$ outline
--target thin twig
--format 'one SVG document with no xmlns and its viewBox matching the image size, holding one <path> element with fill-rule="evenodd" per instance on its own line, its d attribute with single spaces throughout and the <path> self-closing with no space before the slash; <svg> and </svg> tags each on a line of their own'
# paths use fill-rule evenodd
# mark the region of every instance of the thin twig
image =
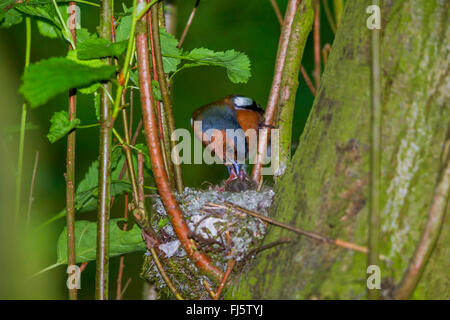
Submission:
<svg viewBox="0 0 450 320">
<path fill-rule="evenodd" d="M 161 43 L 160 38 L 159 27 L 158 8 L 155 6 L 151 8 L 151 31 L 154 43 L 154 54 L 156 62 L 155 66 L 158 77 L 163 103 L 164 110 L 169 130 L 168 134 L 170 138 L 169 140 L 171 152 L 175 161 L 171 161 L 172 157 L 167 161 L 173 163 L 175 176 L 176 190 L 180 193 L 184 190 L 181 167 L 181 162 L 179 158 L 178 150 L 176 142 L 172 139 L 172 135 L 176 129 L 171 98 L 170 96 L 168 84 L 166 76 L 164 72 L 163 65 Z"/>
<path fill-rule="evenodd" d="M 312 82 L 304 68 L 302 64 L 301 66 L 301 73 L 307 85 L 311 91 L 314 96 L 316 95 L 316 91 Z M 283 18 L 282 18 L 280 10 L 277 4 L 276 0 L 270 0 L 271 2 L 276 15 L 281 27 L 283 24 Z"/>
<path fill-rule="evenodd" d="M 112 88 L 111 81 L 102 85 L 100 112 L 100 148 L 99 165 L 98 198 L 97 233 L 96 267 L 96 299 L 100 300 L 104 300 L 108 299 L 109 270 L 109 228 L 110 206 L 110 182 L 111 178 L 110 174 L 111 156 L 112 126 L 113 122 L 111 114 L 111 106 L 110 93 Z M 112 11 L 113 5 L 113 0 L 101 0 L 100 7 L 100 16 L 99 33 L 100 37 L 107 40 L 111 40 Z M 105 60 L 110 65 L 110 59 Z"/>
<path fill-rule="evenodd" d="M 307 85 L 311 92 L 312 92 L 313 96 L 316 96 L 316 89 L 315 89 L 313 84 L 311 80 L 303 66 L 302 65 L 300 70 L 303 77 Z"/>
<path fill-rule="evenodd" d="M 188 31 L 191 25 L 200 2 L 200 0 L 196 0 L 196 1 L 188 20 L 181 36 L 177 46 L 179 48 L 181 47 L 184 41 Z"/>
<path fill-rule="evenodd" d="M 26 228 L 28 231 L 30 221 L 31 211 L 32 204 L 34 200 L 33 195 L 35 180 L 39 158 L 39 151 L 37 150 L 35 154 L 35 158 L 30 187 L 30 192 L 29 197 L 27 214 L 26 223 Z"/>
<path fill-rule="evenodd" d="M 209 202 L 207 205 L 213 207 L 235 211 L 247 214 L 268 223 L 288 230 L 307 237 L 323 243 L 328 243 L 351 250 L 367 254 L 368 252 L 367 247 L 362 246 L 349 242 L 339 239 L 334 239 L 312 232 L 301 229 L 268 217 L 261 214 L 244 208 L 232 203 L 226 202 L 222 205 Z M 380 254 L 379 259 L 386 261 L 390 260 Z"/>
<path fill-rule="evenodd" d="M 314 11 L 315 11 L 314 22 L 314 62 L 315 66 L 313 71 L 316 90 L 318 90 L 320 84 L 321 70 L 321 63 L 320 50 L 321 46 L 320 41 L 320 0 L 315 0 Z"/>
<path fill-rule="evenodd" d="M 331 50 L 331 48 L 330 44 L 326 43 L 323 48 L 322 51 L 322 55 L 324 68 L 327 64 L 328 60 L 328 56 Z"/>
<path fill-rule="evenodd" d="M 162 154 L 167 174 L 168 172 L 169 181 L 172 187 L 175 186 L 174 166 L 171 160 L 169 163 L 169 159 L 171 159 L 171 149 L 168 124 L 165 120 L 165 114 L 162 109 L 161 103 L 158 99 L 156 102 L 157 105 L 156 108 L 158 120 L 158 133 L 160 142 L 164 149 L 164 151 Z M 156 60 L 155 47 L 153 34 L 151 31 L 149 34 L 150 38 L 150 42 L 151 48 L 153 79 L 159 82 L 158 76 L 156 68 Z M 152 21 L 151 19 L 151 15 L 149 15 L 149 29 L 151 29 L 151 25 Z"/>
<path fill-rule="evenodd" d="M 76 145 L 76 130 L 69 133 L 67 140 L 66 180 L 66 208 L 67 242 L 68 262 L 68 266 L 75 265 L 76 261 L 75 234 L 75 163 L 76 151 L 75 153 Z M 76 2 L 70 2 L 69 5 L 69 26 L 73 44 L 76 45 Z M 76 106 L 77 102 L 76 89 L 69 90 L 69 120 L 72 121 L 76 118 Z M 77 288 L 69 288 L 69 300 L 77 300 Z M 72 45 L 69 45 L 69 50 L 73 50 Z"/>
<path fill-rule="evenodd" d="M 236 262 L 236 260 L 234 259 L 229 259 L 227 265 L 227 269 L 220 283 L 217 291 L 214 296 L 214 300 L 218 300 L 223 289 L 233 269 Z"/>
<path fill-rule="evenodd" d="M 289 42 L 292 44 L 288 46 L 286 55 L 285 64 L 282 72 L 281 85 L 277 107 L 277 114 L 278 136 L 274 135 L 271 140 L 276 141 L 278 137 L 279 145 L 278 151 L 275 145 L 272 149 L 276 156 L 278 152 L 279 164 L 278 168 L 276 168 L 276 159 L 272 165 L 275 169 L 273 173 L 276 183 L 289 166 L 291 159 L 292 131 L 295 104 L 299 83 L 299 72 L 302 68 L 301 63 L 302 58 L 307 39 L 312 27 L 312 23 L 314 14 L 312 9 L 311 0 L 304 0 L 301 3 L 294 18 Z"/>
<path fill-rule="evenodd" d="M 381 107 L 382 96 L 381 87 L 381 83 L 380 38 L 380 30 L 375 29 L 371 31 L 371 95 L 370 148 L 370 159 L 369 204 L 368 239 L 368 266 L 374 265 L 378 265 L 379 221 L 380 202 L 381 170 L 381 118 L 382 120 Z M 379 299 L 380 294 L 380 290 L 372 289 L 367 288 L 367 292 L 368 298 L 374 300 Z M 379 1 L 376 0 L 372 3 L 379 5 Z"/>
<path fill-rule="evenodd" d="M 332 15 L 331 12 L 328 2 L 328 0 L 322 0 L 322 2 L 327 18 L 327 19 L 334 34 L 335 34 L 337 29 Z"/>
<path fill-rule="evenodd" d="M 139 68 L 139 74 L 140 94 L 144 126 L 149 154 L 151 159 L 153 173 L 157 188 L 163 204 L 168 214 L 171 218 L 171 222 L 178 237 L 189 258 L 193 261 L 200 271 L 218 280 L 222 278 L 222 271 L 212 264 L 211 260 L 197 249 L 195 245 L 188 236 L 189 230 L 180 207 L 170 187 L 162 158 L 162 153 L 157 132 L 157 123 L 154 112 L 154 100 L 151 83 L 152 79 L 150 71 L 149 50 L 147 23 L 147 17 L 145 15 L 139 22 L 139 27 L 136 28 L 136 42 L 137 56 Z M 139 0 L 140 4 L 145 0 Z"/>
<path fill-rule="evenodd" d="M 122 291 L 121 287 L 124 268 L 125 267 L 124 262 L 124 255 L 121 255 L 120 258 L 119 265 L 119 269 L 117 278 L 116 293 L 116 300 L 121 300 L 122 298 Z M 128 194 L 125 194 L 124 201 L 124 217 L 125 221 L 127 220 L 128 216 Z M 122 230 L 126 231 L 127 225 L 127 223 L 124 223 L 123 228 Z M 128 176 L 128 171 L 127 173 L 127 178 Z"/>
<path fill-rule="evenodd" d="M 132 280 L 132 279 L 133 278 L 129 277 L 126 282 L 120 294 L 121 297 L 123 297 L 123 295 L 124 295 Z"/>
<path fill-rule="evenodd" d="M 292 27 L 292 25 L 300 0 L 290 0 L 286 12 L 281 32 L 280 37 L 275 68 L 275 72 L 266 109 L 264 116 L 265 120 L 263 128 L 259 132 L 259 138 L 256 159 L 252 173 L 252 180 L 258 185 L 260 185 L 262 174 L 262 167 L 266 153 L 269 133 L 268 128 L 273 127 L 274 118 L 276 111 L 281 85 L 282 74 L 286 58 Z"/>
<path fill-rule="evenodd" d="M 430 257 L 435 247 L 440 235 L 447 211 L 450 193 L 450 151 L 450 140 L 448 135 L 444 149 L 443 164 L 439 179 L 435 188 L 431 205 L 428 214 L 428 220 L 420 240 L 413 256 L 398 288 L 395 293 L 395 299 L 409 299 L 412 295 L 426 267 Z"/>
<path fill-rule="evenodd" d="M 276 0 L 270 0 L 272 6 L 276 15 L 280 25 L 282 26 L 283 24 L 283 18 L 281 12 L 277 3 Z"/>
<path fill-rule="evenodd" d="M 147 247 L 150 252 L 159 272 L 166 284 L 178 300 L 183 300 L 183 299 L 165 271 L 160 261 L 156 250 L 154 245 L 149 245 L 148 243 Z M 143 186 L 144 186 L 144 161 L 142 153 L 138 153 L 138 178 L 139 182 L 138 191 L 138 206 L 142 208 L 145 213 L 145 198 Z"/>
</svg>

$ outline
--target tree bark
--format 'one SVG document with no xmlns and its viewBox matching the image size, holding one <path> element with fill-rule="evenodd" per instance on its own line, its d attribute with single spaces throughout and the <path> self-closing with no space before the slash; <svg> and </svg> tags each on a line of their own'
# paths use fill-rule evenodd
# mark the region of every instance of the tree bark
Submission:
<svg viewBox="0 0 450 320">
<path fill-rule="evenodd" d="M 415 250 L 427 221 L 427 216 L 442 164 L 441 156 L 450 122 L 450 111 L 448 107 L 449 81 L 449 53 L 448 2 L 433 0 L 384 0 L 381 9 L 382 140 L 379 253 L 392 260 L 392 265 L 380 263 L 382 295 L 388 298 L 401 279 Z M 368 233 L 368 198 L 370 130 L 370 31 L 366 26 L 368 1 L 347 1 L 328 62 L 309 118 L 290 166 L 277 186 L 271 217 L 290 224 L 334 238 L 339 238 L 362 245 L 367 245 Z M 299 237 L 297 242 L 278 246 L 261 253 L 228 291 L 228 297 L 260 299 L 307 299 L 318 298 L 361 299 L 366 297 L 367 259 L 364 255 Z M 450 226 L 448 218 L 443 227 L 437 244 L 413 298 L 449 299 L 450 241 Z M 290 231 L 270 226 L 263 244 L 294 236 Z"/>
</svg>

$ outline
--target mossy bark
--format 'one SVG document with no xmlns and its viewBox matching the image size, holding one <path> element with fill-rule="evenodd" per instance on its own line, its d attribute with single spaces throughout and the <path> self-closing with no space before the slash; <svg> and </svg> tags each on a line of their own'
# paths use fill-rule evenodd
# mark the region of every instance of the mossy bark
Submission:
<svg viewBox="0 0 450 320">
<path fill-rule="evenodd" d="M 382 4 L 382 120 L 382 152 L 380 253 L 392 259 L 392 265 L 380 264 L 383 294 L 386 298 L 401 279 L 424 228 L 440 168 L 442 149 L 450 123 L 449 94 L 449 55 L 448 1 L 428 0 L 384 0 Z M 341 22 L 315 102 L 291 165 L 277 186 L 275 199 L 272 209 L 272 217 L 302 228 L 363 245 L 367 245 L 370 111 L 370 54 L 369 47 L 370 31 L 366 26 L 366 9 L 370 1 L 347 1 Z M 297 238 L 295 243 L 282 245 L 261 253 L 227 292 L 228 298 L 277 299 L 343 298 L 362 299 L 366 297 L 367 259 L 365 255 L 328 245 L 320 244 L 305 238 Z M 436 247 L 413 298 L 449 299 L 450 291 L 448 272 L 450 268 L 450 223 L 447 217 Z M 295 237 L 288 231 L 271 226 L 264 242 L 269 243 L 284 237 Z"/>
</svg>

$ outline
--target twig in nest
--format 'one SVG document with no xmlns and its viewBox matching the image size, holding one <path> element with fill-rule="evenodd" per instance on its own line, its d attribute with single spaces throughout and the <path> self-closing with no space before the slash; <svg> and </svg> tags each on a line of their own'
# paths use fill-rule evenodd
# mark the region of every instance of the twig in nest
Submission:
<svg viewBox="0 0 450 320">
<path fill-rule="evenodd" d="M 216 293 L 213 299 L 216 300 L 218 300 L 223 289 L 233 269 L 236 262 L 235 259 L 230 259 L 229 261 L 228 259 L 227 269 L 220 284 Z"/>
<path fill-rule="evenodd" d="M 289 230 L 296 233 L 313 239 L 320 242 L 328 243 L 351 250 L 367 254 L 368 252 L 367 247 L 362 246 L 349 242 L 339 239 L 334 239 L 324 236 L 308 231 L 283 223 L 279 221 L 265 216 L 261 214 L 241 207 L 231 203 L 225 201 L 223 205 L 209 202 L 208 205 L 230 210 L 237 212 L 241 212 L 249 215 L 259 219 L 270 224 Z M 391 261 L 386 257 L 380 254 L 379 259 L 388 262 Z"/>
</svg>

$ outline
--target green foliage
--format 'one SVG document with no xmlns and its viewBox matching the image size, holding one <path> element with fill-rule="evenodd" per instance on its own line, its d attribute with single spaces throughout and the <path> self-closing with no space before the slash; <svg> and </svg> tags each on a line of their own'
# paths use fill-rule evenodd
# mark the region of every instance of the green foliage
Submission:
<svg viewBox="0 0 450 320">
<path fill-rule="evenodd" d="M 232 83 L 246 83 L 251 76 L 250 69 L 250 61 L 246 54 L 233 50 L 228 50 L 224 52 L 215 52 L 209 49 L 203 48 L 197 48 L 182 56 L 184 57 L 182 58 L 193 62 L 184 64 L 182 68 L 185 68 L 201 66 L 217 66 L 226 68 L 228 77 Z"/>
<path fill-rule="evenodd" d="M 21 13 L 14 8 L 13 6 L 15 1 L 13 0 L 3 0 L 0 4 L 0 28 L 8 28 L 21 22 L 23 18 Z"/>
<path fill-rule="evenodd" d="M 177 46 L 178 45 L 178 41 L 174 36 L 170 34 L 163 28 L 161 28 L 160 31 L 161 53 L 163 57 L 163 68 L 165 73 L 176 72 L 177 68 L 181 61 L 180 57 L 181 51 Z"/>
<path fill-rule="evenodd" d="M 32 107 L 37 107 L 45 103 L 51 98 L 61 93 L 67 92 L 69 89 L 83 87 L 92 84 L 93 82 L 110 79 L 115 73 L 115 67 L 103 65 L 98 67 L 93 67 L 87 64 L 83 64 L 67 58 L 55 57 L 30 65 L 27 69 L 23 77 L 23 83 L 19 91 L 23 94 Z"/>
<path fill-rule="evenodd" d="M 152 80 L 152 89 L 154 96 L 155 99 L 158 100 L 162 101 L 162 96 L 159 84 L 159 82 L 155 80 Z"/>
<path fill-rule="evenodd" d="M 118 57 L 124 53 L 127 47 L 127 41 L 123 41 L 114 43 L 102 38 L 92 39 L 86 40 L 78 45 L 77 50 L 77 57 L 82 60 L 86 60 L 91 59 L 109 57 Z"/>
<path fill-rule="evenodd" d="M 82 122 L 77 118 L 71 121 L 69 120 L 69 116 L 66 110 L 62 110 L 54 113 L 50 121 L 51 125 L 50 126 L 49 132 L 47 135 L 48 140 L 53 143 L 65 136 L 68 133 L 78 125 Z"/>
<path fill-rule="evenodd" d="M 124 231 L 116 224 L 124 219 L 112 219 L 110 222 L 110 233 L 109 238 L 110 244 L 109 253 L 109 257 L 113 257 L 136 251 L 144 251 L 146 247 L 142 239 L 141 232 L 137 225 L 134 225 L 132 229 L 128 231 Z M 78 263 L 95 260 L 96 258 L 96 247 L 97 227 L 96 222 L 86 221 L 80 220 L 82 221 L 76 221 L 75 226 L 76 254 L 76 262 Z M 57 242 L 57 265 L 67 264 L 67 228 L 64 228 Z"/>
</svg>

